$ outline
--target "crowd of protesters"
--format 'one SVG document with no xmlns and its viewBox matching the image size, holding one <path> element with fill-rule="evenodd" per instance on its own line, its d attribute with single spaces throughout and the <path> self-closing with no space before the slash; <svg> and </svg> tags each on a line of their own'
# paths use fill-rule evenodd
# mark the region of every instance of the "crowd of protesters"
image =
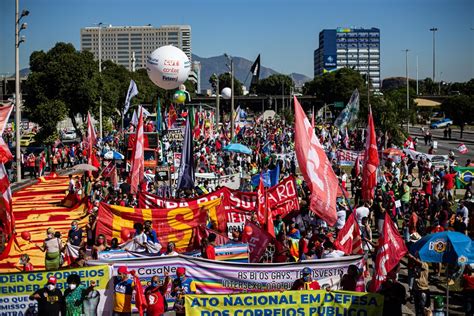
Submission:
<svg viewBox="0 0 474 316">
<path fill-rule="evenodd" d="M 337 159 L 337 149 L 364 150 L 364 130 L 357 129 L 347 134 L 331 125 L 317 125 L 316 132 L 347 195 L 337 199 L 337 224 L 333 228 L 309 211 L 309 189 L 301 179 L 296 180 L 301 209 L 299 213 L 284 217 L 278 216 L 273 222 L 276 239 L 268 249 L 264 260 L 268 262 L 291 262 L 344 256 L 343 252 L 336 249 L 334 242 L 349 216 L 353 212 L 361 230 L 366 263 L 364 268 L 351 267 L 350 271 L 343 278 L 343 289 L 364 291 L 355 280 L 362 275 L 367 282 L 373 273 L 377 245 L 376 238 L 382 232 L 386 212 L 396 225 L 407 244 L 415 242 L 428 233 L 449 230 L 472 236 L 474 230 L 472 186 L 467 187 L 462 197 L 456 196 L 455 185 L 456 172 L 448 165 L 439 167 L 424 159 L 418 161 L 402 156 L 399 160 L 385 159 L 379 168 L 374 200 L 362 200 L 362 166 L 355 165 L 352 169 L 341 167 Z M 297 163 L 294 154 L 294 127 L 283 120 L 275 118 L 256 122 L 242 127 L 233 141 L 246 145 L 253 150 L 251 155 L 242 155 L 223 151 L 224 147 L 231 142 L 229 133 L 222 130 L 205 133 L 201 131 L 194 140 L 194 157 L 196 172 L 211 173 L 222 176 L 236 173 L 251 175 L 280 166 L 281 178 L 290 175 L 297 175 Z M 37 245 L 45 254 L 46 268 L 54 270 L 61 267 L 66 243 L 80 247 L 79 256 L 70 266 L 77 267 L 84 266 L 87 260 L 96 259 L 101 251 L 122 249 L 123 245 L 114 237 L 109 245 L 105 236 L 96 234 L 97 214 L 99 202 L 135 208 L 138 204 L 137 196 L 130 193 L 130 186 L 127 182 L 127 172 L 123 169 L 115 179 L 89 175 L 71 176 L 68 191 L 88 199 L 91 206 L 86 227 L 79 227 L 77 222 L 73 220 L 68 236 L 62 237 L 50 227 L 43 245 Z M 408 284 L 409 294 L 406 299 L 414 301 L 417 315 L 424 313 L 425 308 L 431 308 L 430 287 L 432 278 L 436 279 L 446 272 L 446 267 L 436 264 L 429 265 L 415 256 L 408 255 Z M 49 155 L 43 152 L 37 157 L 25 157 L 28 167 L 30 159 L 33 176 L 42 175 L 46 166 L 55 171 L 80 163 L 87 163 L 86 147 L 80 144 L 54 148 Z M 161 244 L 151 224 L 147 222 L 134 224 L 135 234 L 130 235 L 130 242 L 134 244 L 134 250 L 163 255 L 177 255 L 174 243 Z M 389 273 L 380 291 L 385 297 L 385 305 L 400 310 L 405 301 L 405 290 L 397 280 L 398 267 Z M 156 153 L 164 160 L 173 164 L 172 152 L 180 152 L 180 143 L 164 136 Z M 163 184 L 156 180 L 142 181 L 139 189 L 168 198 L 175 190 L 173 186 L 163 190 Z M 98 142 L 96 149 L 97 158 L 104 167 L 105 161 L 100 158 L 100 153 L 111 150 L 126 151 L 120 147 L 119 137 L 111 137 L 108 141 Z M 204 258 L 215 259 L 215 235 L 211 234 L 201 241 L 201 253 Z M 146 296 L 153 295 L 160 302 L 169 281 L 168 276 L 162 285 L 156 278 L 145 292 Z M 471 302 L 474 285 L 473 270 L 467 266 L 463 277 L 467 302 Z M 177 193 L 181 197 L 194 197 L 214 189 L 206 182 L 196 183 L 196 189 Z M 388 134 L 380 132 L 376 135 L 380 152 L 392 145 L 392 140 Z M 21 261 L 25 272 L 33 269 L 26 256 Z M 232 234 L 233 242 L 241 242 L 242 234 L 238 230 Z M 241 190 L 256 190 L 248 182 L 242 181 Z M 154 125 L 148 119 L 145 124 L 148 132 L 154 132 Z M 93 289 L 81 289 L 84 298 L 93 293 Z M 118 283 L 123 283 L 129 271 L 124 270 Z M 425 136 L 425 143 L 431 143 L 429 131 Z M 254 214 L 249 220 L 260 226 Z M 32 295 L 33 299 L 41 300 L 41 293 Z M 302 280 L 296 287 L 301 288 L 307 281 Z M 116 312 L 129 311 L 117 306 Z M 181 284 L 187 283 L 178 275 Z M 125 288 L 133 284 L 129 279 Z M 193 292 L 190 284 L 186 291 Z M 125 289 L 125 296 L 130 290 Z"/>
</svg>

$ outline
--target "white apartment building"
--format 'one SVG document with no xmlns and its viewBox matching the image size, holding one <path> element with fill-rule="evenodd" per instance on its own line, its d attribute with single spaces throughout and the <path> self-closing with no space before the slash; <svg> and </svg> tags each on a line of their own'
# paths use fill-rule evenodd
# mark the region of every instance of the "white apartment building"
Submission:
<svg viewBox="0 0 474 316">
<path fill-rule="evenodd" d="M 99 45 L 101 50 L 101 60 L 110 60 L 121 65 L 125 66 L 128 70 L 132 70 L 146 67 L 146 60 L 148 55 L 161 46 L 172 45 L 181 49 L 188 57 L 191 61 L 191 27 L 188 25 L 164 25 L 160 27 L 155 27 L 150 25 L 142 26 L 122 26 L 103 25 L 99 26 L 81 28 L 81 50 L 92 52 L 97 60 L 99 57 Z M 132 66 L 135 61 L 135 67 Z"/>
</svg>

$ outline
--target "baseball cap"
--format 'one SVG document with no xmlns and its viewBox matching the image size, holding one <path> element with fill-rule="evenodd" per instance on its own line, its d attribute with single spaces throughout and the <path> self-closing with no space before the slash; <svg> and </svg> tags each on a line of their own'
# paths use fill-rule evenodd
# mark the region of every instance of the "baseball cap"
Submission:
<svg viewBox="0 0 474 316">
<path fill-rule="evenodd" d="M 47 281 L 47 284 L 52 284 L 56 285 L 57 282 L 57 278 L 54 276 L 50 276 Z"/>
<path fill-rule="evenodd" d="M 178 276 L 185 275 L 186 271 L 187 270 L 183 267 L 179 267 L 176 269 L 176 273 Z"/>
<path fill-rule="evenodd" d="M 129 274 L 129 271 L 128 271 L 126 266 L 120 266 L 118 269 L 118 273 L 121 274 Z"/>
</svg>

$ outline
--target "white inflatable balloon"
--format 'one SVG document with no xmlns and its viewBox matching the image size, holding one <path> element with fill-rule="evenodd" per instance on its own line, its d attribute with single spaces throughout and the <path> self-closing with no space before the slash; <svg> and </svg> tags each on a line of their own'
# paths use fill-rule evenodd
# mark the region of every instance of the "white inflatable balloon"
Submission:
<svg viewBox="0 0 474 316">
<path fill-rule="evenodd" d="M 184 52 L 178 48 L 170 45 L 166 46 L 162 46 L 151 53 L 148 57 L 146 66 L 148 75 L 151 81 L 159 87 L 167 90 L 174 89 L 178 87 L 187 80 L 191 68 L 191 64 L 188 58 Z"/>
<path fill-rule="evenodd" d="M 221 96 L 225 99 L 230 99 L 232 94 L 231 88 L 227 87 L 226 87 L 224 88 L 223 88 L 221 92 Z"/>
</svg>

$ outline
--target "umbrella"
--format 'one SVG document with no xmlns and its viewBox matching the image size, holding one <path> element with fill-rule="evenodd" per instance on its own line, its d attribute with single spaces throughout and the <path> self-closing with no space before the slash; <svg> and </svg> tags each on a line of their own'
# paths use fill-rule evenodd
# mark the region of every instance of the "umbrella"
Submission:
<svg viewBox="0 0 474 316">
<path fill-rule="evenodd" d="M 73 167 L 74 170 L 83 171 L 96 171 L 99 169 L 91 165 L 87 164 L 78 164 Z"/>
<path fill-rule="evenodd" d="M 427 262 L 450 263 L 466 264 L 470 263 L 474 263 L 474 247 L 469 237 L 461 233 L 455 232 L 447 231 L 427 235 L 415 243 L 410 250 L 413 254 L 418 252 L 421 260 Z"/>
<path fill-rule="evenodd" d="M 239 153 L 246 154 L 251 154 L 252 152 L 253 151 L 246 146 L 238 143 L 233 143 L 224 147 L 223 150 L 226 151 Z"/>
<path fill-rule="evenodd" d="M 419 256 L 422 261 L 429 262 L 467 264 L 474 263 L 474 246 L 470 238 L 462 233 L 447 231 L 427 235 L 418 241 L 411 247 L 410 252 L 414 254 L 418 253 Z M 447 303 L 446 303 L 448 315 L 449 311 L 449 284 L 447 284 L 446 289 L 447 293 L 446 295 Z"/>
<path fill-rule="evenodd" d="M 121 153 L 111 150 L 109 151 L 108 151 L 103 155 L 104 159 L 124 160 L 124 155 L 121 154 Z"/>
</svg>

